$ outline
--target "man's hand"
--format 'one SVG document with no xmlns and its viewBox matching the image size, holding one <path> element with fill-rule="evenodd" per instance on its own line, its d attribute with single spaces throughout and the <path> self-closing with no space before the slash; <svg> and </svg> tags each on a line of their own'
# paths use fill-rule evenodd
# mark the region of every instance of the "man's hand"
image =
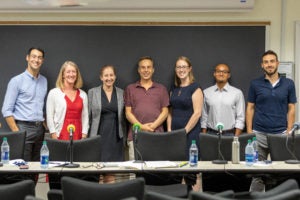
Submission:
<svg viewBox="0 0 300 200">
<path fill-rule="evenodd" d="M 152 123 L 147 123 L 145 124 L 141 124 L 141 130 L 145 131 L 154 132 L 155 129 L 154 129 L 151 127 Z"/>
</svg>

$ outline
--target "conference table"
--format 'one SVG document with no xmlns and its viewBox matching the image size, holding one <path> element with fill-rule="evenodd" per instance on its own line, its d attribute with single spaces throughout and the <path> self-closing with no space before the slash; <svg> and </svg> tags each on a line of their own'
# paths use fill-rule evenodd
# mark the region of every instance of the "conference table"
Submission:
<svg viewBox="0 0 300 200">
<path fill-rule="evenodd" d="M 145 161 L 144 163 L 134 163 L 130 161 L 125 162 L 116 162 L 102 163 L 80 162 L 75 162 L 81 165 L 77 168 L 68 168 L 61 164 L 61 162 L 52 162 L 48 169 L 42 169 L 39 162 L 31 162 L 27 163 L 29 167 L 26 169 L 20 169 L 19 166 L 9 164 L 2 167 L 0 167 L 0 174 L 25 174 L 42 173 L 66 175 L 69 174 L 94 174 L 117 173 L 231 173 L 254 174 L 256 173 L 277 174 L 283 173 L 288 174 L 293 174 L 300 173 L 300 164 L 286 164 L 285 162 L 275 161 L 270 164 L 261 163 L 255 164 L 252 166 L 246 166 L 244 162 L 237 164 L 233 164 L 229 161 L 228 164 L 214 164 L 210 161 L 199 161 L 197 167 L 191 167 L 187 165 L 182 166 L 182 162 L 173 162 L 167 161 L 170 165 L 164 161 L 149 162 Z M 173 167 L 172 164 L 176 164 Z"/>
</svg>

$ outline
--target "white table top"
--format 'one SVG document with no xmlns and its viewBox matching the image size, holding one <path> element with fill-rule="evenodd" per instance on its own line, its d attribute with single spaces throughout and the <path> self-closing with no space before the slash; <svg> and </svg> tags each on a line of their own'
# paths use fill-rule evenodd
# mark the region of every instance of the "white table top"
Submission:
<svg viewBox="0 0 300 200">
<path fill-rule="evenodd" d="M 48 169 L 42 169 L 39 162 L 28 162 L 29 169 L 21 169 L 17 166 L 11 165 L 5 165 L 2 167 L 0 167 L 0 173 L 59 173 L 63 174 L 74 173 L 92 173 L 97 174 L 114 172 L 115 173 L 141 173 L 146 172 L 169 173 L 197 173 L 201 172 L 212 173 L 221 173 L 225 172 L 238 173 L 300 173 L 300 164 L 287 164 L 283 162 L 273 162 L 270 164 L 255 164 L 252 166 L 246 166 L 244 162 L 242 162 L 239 164 L 233 164 L 229 161 L 228 164 L 214 164 L 210 161 L 199 161 L 197 167 L 191 167 L 188 165 L 181 167 L 168 167 L 164 166 L 163 168 L 158 167 L 158 168 L 148 166 L 144 163 L 120 162 L 111 162 L 103 164 L 107 166 L 101 168 L 97 163 L 83 162 L 73 162 L 77 163 L 81 166 L 77 168 L 67 168 L 62 166 L 58 167 L 53 167 L 52 163 Z M 173 162 L 178 164 L 181 162 Z M 161 163 L 157 163 L 158 165 Z"/>
</svg>

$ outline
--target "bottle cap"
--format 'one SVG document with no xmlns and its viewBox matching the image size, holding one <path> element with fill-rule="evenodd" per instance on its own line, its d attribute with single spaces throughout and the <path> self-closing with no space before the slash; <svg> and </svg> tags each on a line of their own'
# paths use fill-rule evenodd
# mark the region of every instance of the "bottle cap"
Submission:
<svg viewBox="0 0 300 200">
<path fill-rule="evenodd" d="M 251 143 L 253 141 L 250 139 L 248 139 L 248 143 Z"/>
<path fill-rule="evenodd" d="M 7 141 L 7 137 L 3 137 L 3 141 Z"/>
<path fill-rule="evenodd" d="M 44 140 L 43 143 L 43 145 L 46 145 L 47 143 L 48 142 Z"/>
<path fill-rule="evenodd" d="M 252 137 L 254 138 L 251 140 L 256 141 L 256 137 Z"/>
<path fill-rule="evenodd" d="M 196 144 L 196 140 L 192 140 L 192 144 Z"/>
</svg>

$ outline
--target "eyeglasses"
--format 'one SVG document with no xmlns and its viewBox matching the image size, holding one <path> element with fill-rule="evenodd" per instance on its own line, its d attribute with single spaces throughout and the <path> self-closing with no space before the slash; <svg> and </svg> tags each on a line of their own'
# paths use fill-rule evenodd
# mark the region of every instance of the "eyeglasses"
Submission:
<svg viewBox="0 0 300 200">
<path fill-rule="evenodd" d="M 82 168 L 86 168 L 95 167 L 96 169 L 100 169 L 104 168 L 104 164 L 102 163 L 91 163 L 93 164 L 83 165 L 82 164 Z"/>
<path fill-rule="evenodd" d="M 218 74 L 224 73 L 222 74 L 227 74 L 231 72 L 229 71 L 224 71 L 218 70 L 214 72 Z"/>
<path fill-rule="evenodd" d="M 176 66 L 176 70 L 182 69 L 186 69 L 190 67 L 189 66 L 183 65 L 181 66 Z"/>
</svg>

